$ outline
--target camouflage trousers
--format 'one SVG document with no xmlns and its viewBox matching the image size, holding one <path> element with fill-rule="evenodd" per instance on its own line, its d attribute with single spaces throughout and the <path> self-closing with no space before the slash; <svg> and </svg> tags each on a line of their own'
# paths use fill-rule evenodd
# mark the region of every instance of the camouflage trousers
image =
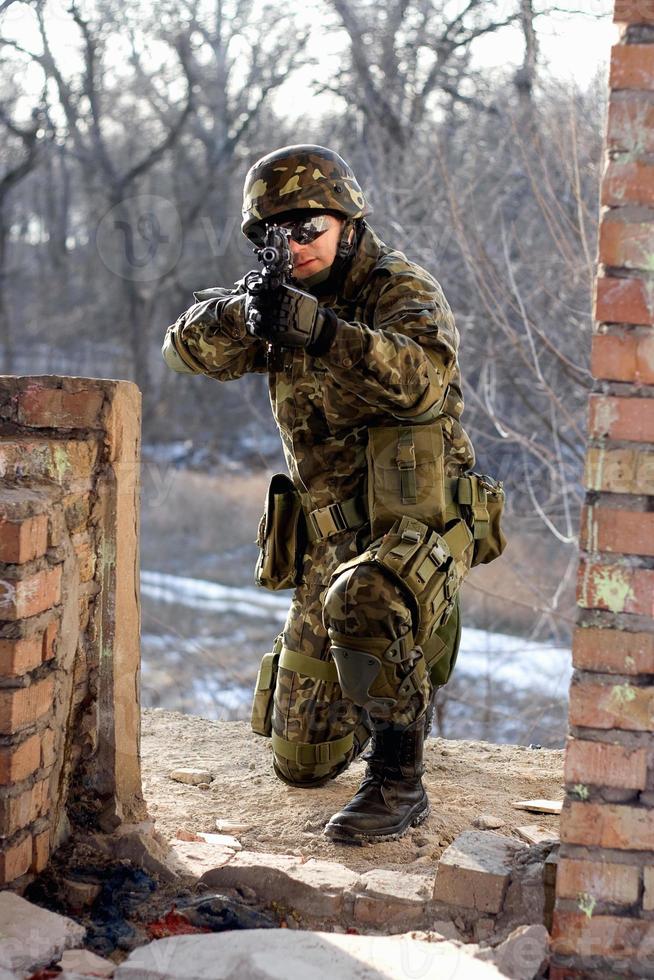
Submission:
<svg viewBox="0 0 654 980">
<path fill-rule="evenodd" d="M 417 663 L 424 660 L 421 649 L 407 646 L 399 660 L 380 659 L 381 668 L 369 688 L 370 697 L 385 700 L 387 707 L 369 711 L 344 695 L 333 667 L 328 629 L 342 638 L 371 642 L 376 651 L 385 649 L 411 632 L 412 616 L 403 589 L 373 563 L 362 563 L 338 576 L 330 586 L 330 580 L 337 566 L 361 553 L 354 531 L 345 531 L 309 546 L 305 557 L 302 584 L 295 590 L 283 635 L 284 647 L 314 661 L 324 662 L 325 668 L 304 661 L 306 672 L 279 667 L 275 689 L 272 718 L 274 768 L 279 777 L 290 784 L 309 786 L 318 785 L 342 772 L 362 750 L 376 726 L 384 723 L 407 727 L 425 713 L 432 690 L 427 670 L 415 671 Z M 404 683 L 409 675 L 420 677 L 416 683 Z"/>
</svg>

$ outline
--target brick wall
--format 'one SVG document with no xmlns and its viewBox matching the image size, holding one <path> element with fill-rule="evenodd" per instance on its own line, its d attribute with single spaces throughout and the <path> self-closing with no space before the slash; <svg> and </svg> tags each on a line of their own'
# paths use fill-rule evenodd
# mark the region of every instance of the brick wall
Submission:
<svg viewBox="0 0 654 980">
<path fill-rule="evenodd" d="M 46 866 L 51 851 L 77 823 L 112 831 L 121 821 L 136 822 L 146 816 L 140 787 L 138 677 L 139 651 L 138 564 L 138 479 L 140 400 L 138 389 L 130 383 L 49 377 L 37 378 L 0 377 L 0 884 L 20 888 Z"/>
<path fill-rule="evenodd" d="M 565 765 L 566 799 L 561 821 L 561 846 L 553 936 L 553 978 L 628 976 L 654 977 L 654 27 L 654 0 L 615 0 L 615 19 L 621 26 L 620 42 L 612 50 L 607 135 L 607 160 L 602 184 L 599 253 L 592 360 L 595 383 L 589 406 L 589 436 L 585 477 L 587 496 L 581 524 L 578 599 L 580 609 L 573 644 L 574 675 L 570 695 L 570 726 Z"/>
</svg>

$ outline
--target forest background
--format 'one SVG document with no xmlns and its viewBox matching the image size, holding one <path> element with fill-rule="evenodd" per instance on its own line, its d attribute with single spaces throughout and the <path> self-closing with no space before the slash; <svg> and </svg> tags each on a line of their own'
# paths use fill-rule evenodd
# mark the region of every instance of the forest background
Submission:
<svg viewBox="0 0 654 980">
<path fill-rule="evenodd" d="M 258 156 L 284 143 L 313 142 L 333 146 L 351 163 L 375 210 L 370 222 L 383 239 L 429 269 L 440 281 L 457 318 L 466 401 L 465 424 L 478 452 L 478 468 L 504 480 L 510 547 L 502 561 L 474 573 L 463 595 L 467 632 L 455 678 L 439 695 L 438 728 L 444 734 L 560 745 L 564 730 L 588 391 L 592 383 L 588 366 L 608 43 L 593 51 L 593 39 L 610 26 L 610 0 L 357 0 L 312 0 L 307 4 L 267 0 L 63 0 L 1 0 L 0 5 L 0 373 L 59 374 L 133 379 L 143 391 L 143 702 L 224 717 L 244 717 L 257 664 L 283 620 L 286 599 L 258 595 L 252 587 L 253 539 L 268 477 L 284 466 L 263 375 L 226 385 L 167 372 L 159 353 L 166 326 L 192 302 L 193 289 L 230 284 L 255 264 L 239 230 L 243 174 Z"/>
</svg>

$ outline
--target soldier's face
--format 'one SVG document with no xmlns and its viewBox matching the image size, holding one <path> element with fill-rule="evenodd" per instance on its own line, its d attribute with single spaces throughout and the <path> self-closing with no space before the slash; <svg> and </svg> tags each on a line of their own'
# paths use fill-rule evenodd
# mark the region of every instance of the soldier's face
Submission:
<svg viewBox="0 0 654 980">
<path fill-rule="evenodd" d="M 326 215 L 329 223 L 327 230 L 313 241 L 307 244 L 299 244 L 291 239 L 290 246 L 293 258 L 293 274 L 296 279 L 302 279 L 313 275 L 330 266 L 335 259 L 343 221 L 332 215 Z"/>
</svg>

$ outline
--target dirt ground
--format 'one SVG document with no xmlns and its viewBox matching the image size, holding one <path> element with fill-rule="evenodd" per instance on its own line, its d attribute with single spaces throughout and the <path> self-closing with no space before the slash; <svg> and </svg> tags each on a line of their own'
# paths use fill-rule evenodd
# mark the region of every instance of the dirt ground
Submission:
<svg viewBox="0 0 654 980">
<path fill-rule="evenodd" d="M 158 830 L 169 839 L 181 829 L 192 832 L 216 832 L 216 820 L 223 819 L 246 825 L 249 829 L 235 834 L 247 850 L 295 854 L 339 862 L 359 872 L 376 868 L 429 873 L 445 847 L 483 813 L 505 821 L 497 832 L 516 837 L 515 827 L 535 824 L 556 831 L 559 817 L 534 814 L 512 808 L 513 801 L 537 798 L 563 799 L 562 751 L 430 738 L 426 746 L 426 783 L 432 807 L 428 820 L 399 841 L 356 847 L 331 843 L 321 833 L 328 818 L 353 796 L 365 765 L 358 761 L 332 783 L 315 790 L 289 788 L 273 775 L 269 741 L 252 734 L 246 722 L 219 722 L 161 709 L 144 709 L 142 719 L 142 753 L 144 794 Z M 170 780 L 169 773 L 177 767 L 207 768 L 214 776 L 208 790 Z"/>
</svg>

